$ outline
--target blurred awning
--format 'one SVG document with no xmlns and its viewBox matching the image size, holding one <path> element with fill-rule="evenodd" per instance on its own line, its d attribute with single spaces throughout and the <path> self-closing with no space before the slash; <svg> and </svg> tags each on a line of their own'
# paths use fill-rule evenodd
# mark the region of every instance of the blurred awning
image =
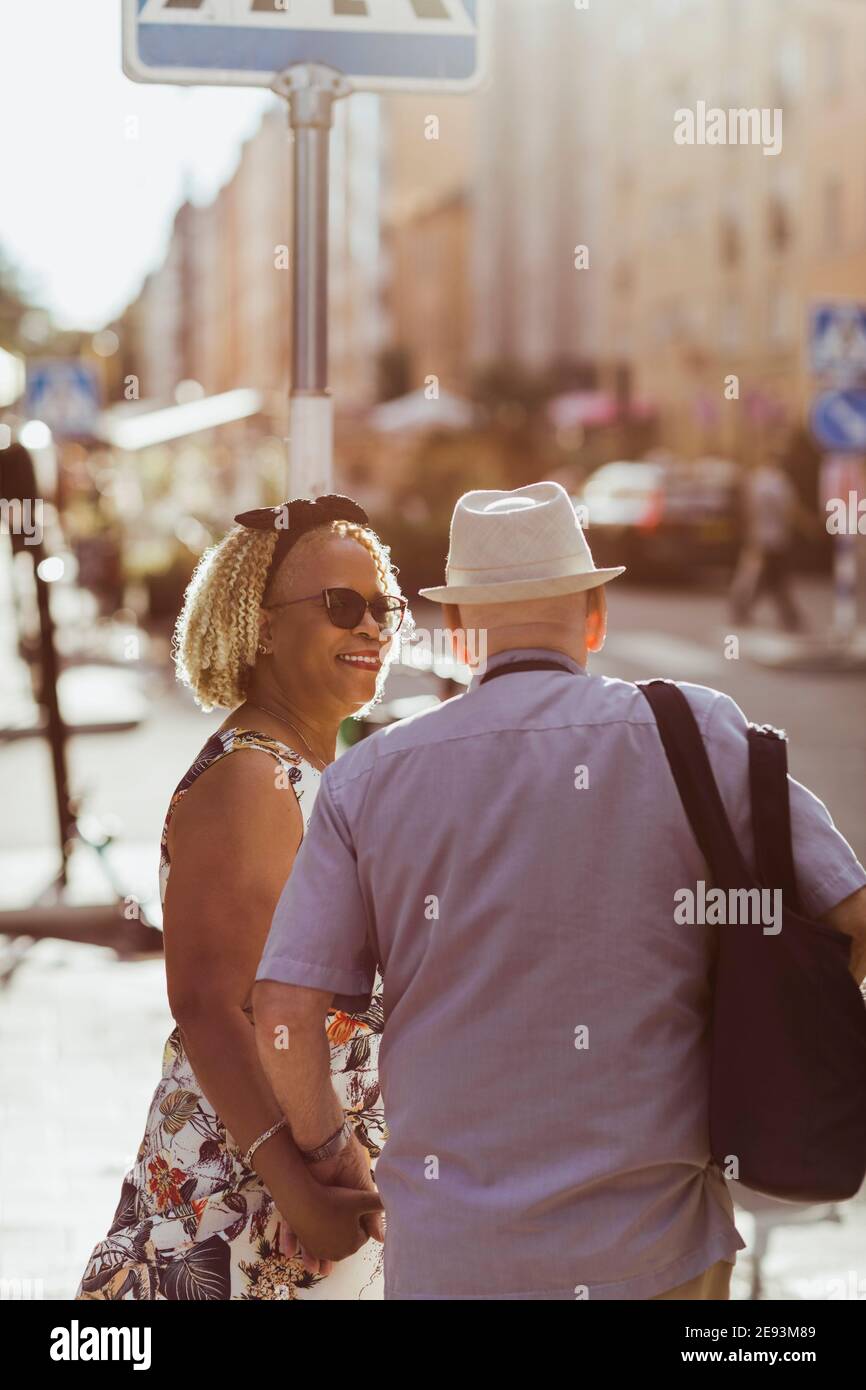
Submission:
<svg viewBox="0 0 866 1390">
<path fill-rule="evenodd" d="M 626 408 L 622 408 L 614 395 L 605 391 L 575 391 L 562 394 L 551 400 L 547 407 L 548 418 L 555 429 L 562 430 L 610 425 L 625 420 L 640 420 L 651 418 L 655 413 L 655 407 L 651 401 L 641 398 L 632 399 Z"/>
<path fill-rule="evenodd" d="M 434 428 L 455 429 L 471 428 L 475 419 L 475 408 L 471 402 L 448 392 L 443 392 L 436 398 L 428 398 L 425 389 L 421 389 L 376 406 L 369 414 L 368 421 L 373 430 L 383 433 L 412 432 Z"/>
<path fill-rule="evenodd" d="M 100 413 L 99 434 L 103 441 L 118 448 L 135 451 L 248 418 L 262 412 L 265 398 L 261 392 L 250 389 L 238 389 L 177 405 L 155 408 L 145 403 L 124 403 L 113 406 Z"/>
</svg>

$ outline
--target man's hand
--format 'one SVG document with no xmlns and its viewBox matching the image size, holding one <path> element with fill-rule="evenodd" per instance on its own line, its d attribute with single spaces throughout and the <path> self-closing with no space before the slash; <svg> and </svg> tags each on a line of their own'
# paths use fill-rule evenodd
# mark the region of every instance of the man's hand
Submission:
<svg viewBox="0 0 866 1390">
<path fill-rule="evenodd" d="M 374 1194 L 379 1204 L 362 1217 L 361 1223 L 369 1236 L 383 1243 L 385 1238 L 383 1209 L 372 1175 L 369 1152 L 353 1134 L 346 1147 L 336 1157 L 310 1164 L 309 1173 L 321 1184 L 330 1188 L 349 1188 Z"/>
</svg>

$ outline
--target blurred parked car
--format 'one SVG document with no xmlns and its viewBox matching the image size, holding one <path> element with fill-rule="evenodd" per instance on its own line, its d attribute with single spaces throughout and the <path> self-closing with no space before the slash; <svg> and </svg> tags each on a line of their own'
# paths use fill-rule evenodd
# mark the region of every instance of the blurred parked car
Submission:
<svg viewBox="0 0 866 1390">
<path fill-rule="evenodd" d="M 673 575 L 701 568 L 733 565 L 739 544 L 739 469 L 728 460 L 707 458 L 692 463 L 672 459 L 651 461 L 621 461 L 604 464 L 586 479 L 581 493 L 573 499 L 576 506 L 584 506 L 587 534 L 597 566 L 625 563 L 632 576 Z"/>
</svg>

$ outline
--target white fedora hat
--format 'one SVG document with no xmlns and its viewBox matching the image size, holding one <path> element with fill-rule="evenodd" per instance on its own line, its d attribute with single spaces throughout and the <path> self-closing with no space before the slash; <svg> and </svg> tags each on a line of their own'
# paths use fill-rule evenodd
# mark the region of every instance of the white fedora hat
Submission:
<svg viewBox="0 0 866 1390">
<path fill-rule="evenodd" d="M 548 480 L 511 491 L 477 490 L 461 496 L 453 512 L 445 586 L 419 590 L 420 596 L 444 603 L 501 602 L 584 591 L 604 584 L 623 573 L 626 567 L 597 568 L 568 492 L 559 484 Z"/>
</svg>

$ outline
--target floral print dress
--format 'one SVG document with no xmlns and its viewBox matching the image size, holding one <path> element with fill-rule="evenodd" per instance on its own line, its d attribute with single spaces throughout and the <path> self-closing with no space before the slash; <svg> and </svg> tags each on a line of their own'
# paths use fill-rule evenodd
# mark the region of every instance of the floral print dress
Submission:
<svg viewBox="0 0 866 1390">
<path fill-rule="evenodd" d="M 133 1165 L 123 1180 L 120 1198 L 108 1235 L 93 1250 L 75 1297 L 79 1299 L 134 1300 L 215 1300 L 382 1299 L 382 1245 L 372 1239 L 325 1277 L 306 1272 L 299 1256 L 287 1257 L 279 1251 L 280 1213 L 256 1172 L 245 1164 L 241 1152 L 199 1087 L 177 1026 L 165 1044 L 161 1079 L 152 1099 L 143 1138 Z M 378 1050 L 382 1028 L 381 978 L 377 977 L 369 1009 L 358 1016 L 332 1010 L 327 1019 L 332 1079 L 345 1111 L 374 1165 L 386 1133 L 377 1077 Z M 250 730 L 227 729 L 213 735 L 172 795 L 161 838 L 160 891 L 163 902 L 170 869 L 166 835 L 175 807 L 197 777 L 217 761 L 239 749 L 257 749 L 274 758 L 297 794 L 306 831 L 322 774 L 287 745 Z"/>
</svg>

